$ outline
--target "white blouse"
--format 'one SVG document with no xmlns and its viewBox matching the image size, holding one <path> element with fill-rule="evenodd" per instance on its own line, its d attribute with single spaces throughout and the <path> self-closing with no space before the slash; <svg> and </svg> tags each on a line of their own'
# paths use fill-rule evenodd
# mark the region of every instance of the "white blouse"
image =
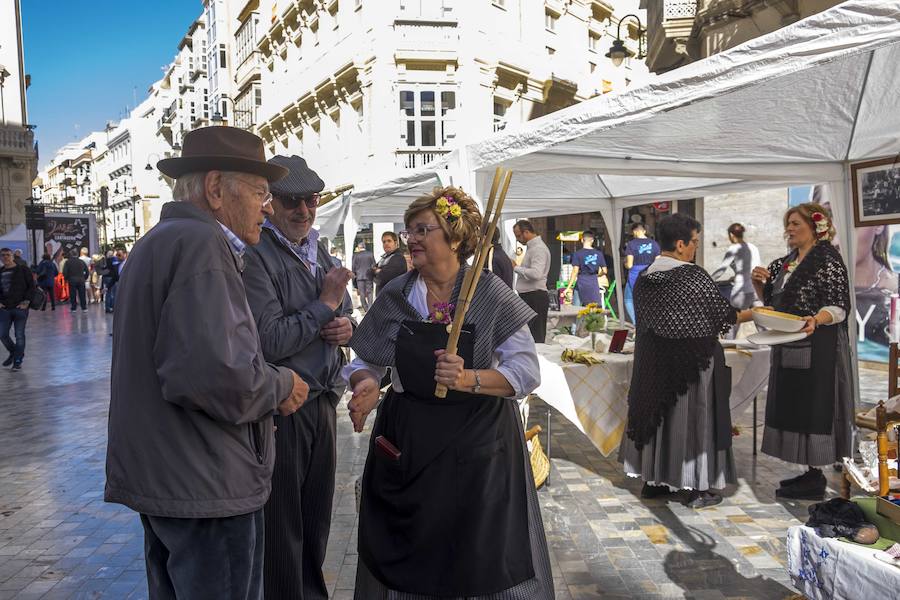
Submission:
<svg viewBox="0 0 900 600">
<path fill-rule="evenodd" d="M 517 399 L 524 398 L 540 385 L 540 374 L 538 360 L 533 338 L 526 324 L 497 347 L 494 352 L 491 367 L 501 373 L 507 380 L 515 392 L 510 398 Z M 423 280 L 420 276 L 413 285 L 408 297 L 410 303 L 425 320 L 430 313 L 427 300 L 427 289 Z M 380 381 L 386 373 L 387 368 L 370 364 L 356 357 L 342 369 L 342 375 L 349 385 L 351 375 L 360 370 L 368 370 Z M 392 386 L 398 392 L 402 392 L 403 388 L 396 369 L 391 369 Z"/>
</svg>

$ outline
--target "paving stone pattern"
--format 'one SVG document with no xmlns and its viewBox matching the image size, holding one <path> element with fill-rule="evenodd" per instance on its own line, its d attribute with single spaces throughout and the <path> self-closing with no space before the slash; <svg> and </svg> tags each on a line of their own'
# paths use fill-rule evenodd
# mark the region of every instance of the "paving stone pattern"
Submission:
<svg viewBox="0 0 900 600">
<path fill-rule="evenodd" d="M 94 305 L 87 313 L 70 313 L 67 307 L 55 312 L 31 313 L 26 357 L 22 372 L 0 371 L 0 550 L 0 599 L 119 599 L 147 597 L 140 522 L 135 512 L 102 502 L 108 401 L 111 317 Z M 552 483 L 539 492 L 550 549 L 557 599 L 566 600 L 597 598 L 739 598 L 778 599 L 793 595 L 784 566 L 785 529 L 805 519 L 807 502 L 775 502 L 774 490 L 778 480 L 797 471 L 773 458 L 752 456 L 749 415 L 735 444 L 741 484 L 727 490 L 724 504 L 695 512 L 676 501 L 639 500 L 640 481 L 625 478 L 614 460 L 603 458 L 571 424 L 552 414 Z M 362 472 L 368 436 L 354 434 L 344 407 L 340 406 L 337 491 L 325 571 L 333 599 L 351 599 L 357 561 L 354 481 Z M 864 372 L 862 387 L 867 398 L 874 398 L 887 386 L 885 373 Z M 532 420 L 546 425 L 546 406 L 538 400 L 532 407 Z M 830 494 L 838 490 L 838 477 L 830 472 Z"/>
</svg>

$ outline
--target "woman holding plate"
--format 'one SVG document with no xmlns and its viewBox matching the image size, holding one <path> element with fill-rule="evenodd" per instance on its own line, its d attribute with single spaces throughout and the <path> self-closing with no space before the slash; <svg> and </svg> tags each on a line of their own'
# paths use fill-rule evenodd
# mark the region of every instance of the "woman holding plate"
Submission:
<svg viewBox="0 0 900 600">
<path fill-rule="evenodd" d="M 535 314 L 499 277 L 483 272 L 465 318 L 457 356 L 446 354 L 448 332 L 466 268 L 478 242 L 482 218 L 474 201 L 459 188 L 447 187 L 415 200 L 405 212 L 403 238 L 410 248 L 414 269 L 388 283 L 356 330 L 350 345 L 358 356 L 343 371 L 354 393 L 348 405 L 356 431 L 361 431 L 367 414 L 375 408 L 384 371 L 390 366 L 392 384 L 378 410 L 363 476 L 359 523 L 359 555 L 355 595 L 356 599 L 389 598 L 393 600 L 463 599 L 553 599 L 554 593 L 547 546 L 517 403 L 539 385 L 539 368 L 533 339 L 527 325 Z M 435 397 L 436 382 L 450 389 L 445 399 Z"/>
<path fill-rule="evenodd" d="M 831 220 L 823 206 L 815 203 L 806 203 L 789 209 L 784 216 L 785 236 L 791 250 L 789 254 L 772 262 L 768 268 L 757 267 L 751 272 L 756 293 L 768 305 L 779 311 L 803 317 L 807 323 L 801 331 L 809 336 L 801 340 L 772 347 L 771 361 L 762 452 L 789 462 L 808 466 L 808 470 L 800 476 L 781 481 L 776 495 L 784 498 L 822 500 L 827 480 L 819 467 L 833 463 L 852 453 L 853 395 L 851 381 L 849 342 L 846 323 L 850 307 L 848 272 L 839 252 L 831 243 L 835 233 Z"/>
</svg>

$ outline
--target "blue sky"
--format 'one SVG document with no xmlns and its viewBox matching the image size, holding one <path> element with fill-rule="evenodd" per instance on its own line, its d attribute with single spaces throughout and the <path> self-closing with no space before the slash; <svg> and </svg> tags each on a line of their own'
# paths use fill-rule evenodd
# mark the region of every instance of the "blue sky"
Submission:
<svg viewBox="0 0 900 600">
<path fill-rule="evenodd" d="M 202 0 L 124 1 L 120 0 L 72 1 L 22 0 L 25 59 L 25 68 L 32 78 L 28 94 L 29 121 L 38 127 L 35 131 L 40 147 L 40 166 L 45 165 L 62 145 L 82 138 L 92 130 L 102 130 L 107 121 L 120 119 L 134 104 L 135 95 L 138 103 L 145 98 L 148 87 L 163 75 L 162 68 L 174 58 L 178 43 L 192 22 L 202 11 Z"/>
</svg>

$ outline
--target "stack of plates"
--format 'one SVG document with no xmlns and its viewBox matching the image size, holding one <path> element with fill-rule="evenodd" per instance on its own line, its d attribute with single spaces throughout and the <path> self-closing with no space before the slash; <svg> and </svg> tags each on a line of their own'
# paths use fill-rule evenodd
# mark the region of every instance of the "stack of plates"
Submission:
<svg viewBox="0 0 900 600">
<path fill-rule="evenodd" d="M 758 326 L 767 330 L 750 335 L 747 339 L 757 345 L 772 345 L 783 344 L 801 340 L 807 337 L 807 334 L 800 331 L 805 325 L 805 319 L 795 315 L 764 308 L 756 308 L 752 310 L 754 323 Z"/>
</svg>

